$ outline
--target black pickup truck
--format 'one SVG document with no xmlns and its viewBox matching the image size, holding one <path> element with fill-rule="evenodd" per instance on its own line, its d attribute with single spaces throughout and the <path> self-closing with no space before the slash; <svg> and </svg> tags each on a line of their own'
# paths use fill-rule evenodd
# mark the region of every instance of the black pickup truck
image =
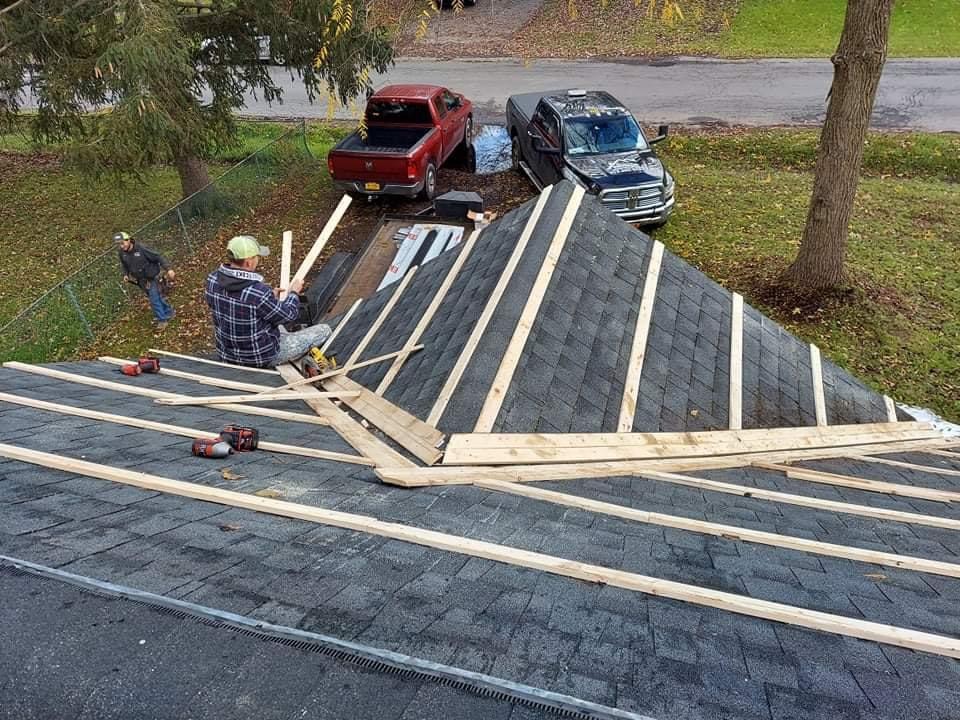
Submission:
<svg viewBox="0 0 960 720">
<path fill-rule="evenodd" d="M 525 173 L 540 188 L 566 178 L 579 184 L 592 194 L 598 195 L 604 205 L 627 222 L 660 227 L 666 222 L 674 207 L 674 179 L 655 154 L 652 145 L 666 138 L 668 126 L 660 126 L 658 136 L 648 140 L 630 112 L 610 94 L 600 91 L 563 90 L 554 92 L 513 95 L 507 103 L 507 120 L 511 141 L 511 155 L 514 169 Z"/>
</svg>

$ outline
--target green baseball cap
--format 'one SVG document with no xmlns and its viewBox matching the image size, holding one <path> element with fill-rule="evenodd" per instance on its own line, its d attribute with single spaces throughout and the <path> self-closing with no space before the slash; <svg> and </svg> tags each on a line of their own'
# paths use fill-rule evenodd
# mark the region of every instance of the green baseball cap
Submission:
<svg viewBox="0 0 960 720">
<path fill-rule="evenodd" d="M 232 238 L 227 245 L 228 252 L 233 259 L 241 260 L 258 256 L 264 257 L 269 256 L 270 252 L 269 248 L 260 245 L 255 237 L 248 235 L 239 235 Z"/>
</svg>

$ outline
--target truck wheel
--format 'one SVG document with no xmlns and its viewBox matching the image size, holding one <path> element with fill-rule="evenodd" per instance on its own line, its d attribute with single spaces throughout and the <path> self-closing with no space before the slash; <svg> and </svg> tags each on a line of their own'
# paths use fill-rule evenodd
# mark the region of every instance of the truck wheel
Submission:
<svg viewBox="0 0 960 720">
<path fill-rule="evenodd" d="M 523 161 L 523 157 L 519 139 L 517 135 L 513 135 L 511 139 L 511 164 L 514 171 L 522 174 L 521 162 Z"/>
<path fill-rule="evenodd" d="M 426 168 L 424 186 L 421 192 L 421 196 L 425 199 L 432 201 L 436 195 L 437 174 L 436 165 L 431 161 Z"/>
</svg>

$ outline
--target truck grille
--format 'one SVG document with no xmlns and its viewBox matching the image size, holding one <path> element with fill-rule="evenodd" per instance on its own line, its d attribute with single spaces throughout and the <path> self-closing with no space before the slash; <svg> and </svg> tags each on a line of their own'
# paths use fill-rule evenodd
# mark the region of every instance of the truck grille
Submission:
<svg viewBox="0 0 960 720">
<path fill-rule="evenodd" d="M 621 212 L 651 208 L 661 205 L 663 200 L 662 190 L 663 186 L 659 183 L 637 187 L 608 190 L 601 193 L 600 198 L 605 207 L 615 212 Z"/>
</svg>

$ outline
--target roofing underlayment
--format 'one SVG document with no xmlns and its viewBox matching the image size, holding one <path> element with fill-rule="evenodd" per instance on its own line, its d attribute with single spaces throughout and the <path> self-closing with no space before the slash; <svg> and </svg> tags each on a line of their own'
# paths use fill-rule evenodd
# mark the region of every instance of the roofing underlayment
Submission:
<svg viewBox="0 0 960 720">
<path fill-rule="evenodd" d="M 331 351 L 350 365 L 404 349 L 412 351 L 324 381 L 322 391 L 343 393 L 341 408 L 325 399 L 208 405 L 159 405 L 157 395 L 210 396 L 275 388 L 294 378 L 164 355 L 161 374 L 125 377 L 105 361 L 5 367 L 0 370 L 0 583 L 5 600 L 0 635 L 0 717 L 121 716 L 133 707 L 165 717 L 546 717 L 761 718 L 955 718 L 960 696 L 960 457 L 934 433 L 650 239 L 627 226 L 564 182 L 336 319 Z M 213 434 L 229 422 L 260 429 L 262 449 L 214 461 L 189 455 L 191 434 Z M 265 634 L 249 629 L 257 621 L 277 626 Z"/>
</svg>

